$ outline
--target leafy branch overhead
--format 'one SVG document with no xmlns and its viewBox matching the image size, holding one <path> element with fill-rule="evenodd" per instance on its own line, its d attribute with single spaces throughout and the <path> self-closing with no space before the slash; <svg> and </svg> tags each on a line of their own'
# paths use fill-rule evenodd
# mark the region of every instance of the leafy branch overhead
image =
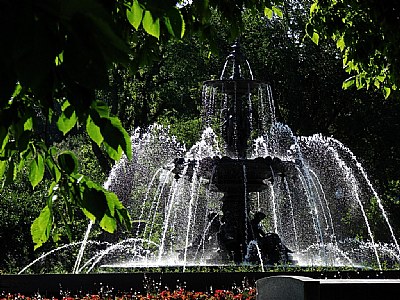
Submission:
<svg viewBox="0 0 400 300">
<path fill-rule="evenodd" d="M 56 233 L 54 223 L 57 206 L 62 203 L 66 210 L 58 213 L 67 215 L 66 219 L 73 219 L 73 210 L 79 208 L 91 221 L 97 221 L 104 230 L 114 232 L 118 222 L 130 229 L 130 218 L 126 210 L 115 195 L 79 173 L 77 158 L 72 152 L 59 153 L 51 144 L 49 132 L 43 132 L 43 128 L 56 127 L 66 136 L 78 123 L 86 125 L 86 130 L 90 138 L 107 152 L 110 158 L 117 161 L 124 153 L 129 159 L 132 155 L 130 137 L 117 118 L 111 115 L 107 106 L 95 99 L 95 89 L 100 89 L 108 84 L 108 71 L 115 62 L 128 67 L 130 50 L 124 39 L 117 34 L 114 21 L 108 11 L 96 1 L 43 1 L 26 6 L 24 1 L 9 1 L 0 14 L 3 21 L 9 23 L 1 28 L 7 47 L 1 47 L 1 57 L 0 64 L 4 71 L 0 77 L 2 84 L 0 99 L 0 175 L 3 186 L 13 182 L 18 174 L 27 169 L 32 187 L 36 188 L 44 178 L 50 179 L 50 186 L 44 208 L 32 225 L 31 232 L 36 249 Z M 16 34 L 10 32 L 7 28 L 13 28 Z M 64 225 L 68 227 L 71 222 L 66 221 Z M 32 47 L 23 47 L 24 42 Z"/>
<path fill-rule="evenodd" d="M 74 210 L 82 211 L 87 218 L 98 223 L 105 231 L 114 232 L 118 223 L 130 229 L 130 218 L 126 210 L 116 196 L 79 172 L 76 155 L 69 151 L 60 152 L 55 146 L 54 130 L 58 130 L 64 137 L 79 129 L 84 129 L 94 144 L 103 149 L 112 160 L 117 161 L 125 154 L 130 159 L 132 154 L 130 137 L 118 118 L 111 113 L 107 105 L 96 98 L 96 92 L 109 87 L 109 71 L 117 66 L 136 72 L 138 66 L 146 65 L 154 60 L 160 44 L 171 38 L 181 39 L 187 33 L 197 33 L 203 38 L 212 41 L 214 34 L 210 25 L 211 10 L 218 10 L 227 24 L 231 24 L 232 37 L 238 35 L 243 25 L 241 14 L 246 9 L 262 11 L 267 15 L 282 14 L 275 6 L 281 4 L 281 0 L 247 1 L 243 0 L 223 1 L 218 0 L 194 1 L 187 5 L 177 6 L 176 1 L 136 0 L 101 1 L 97 0 L 62 0 L 22 1 L 4 0 L 0 12 L 2 44 L 0 50 L 0 167 L 1 188 L 15 181 L 19 174 L 27 174 L 33 189 L 44 187 L 43 181 L 50 186 L 39 217 L 32 224 L 31 231 L 35 247 L 39 247 L 51 237 L 58 236 L 56 223 L 62 220 L 62 225 L 67 227 L 74 223 Z"/>
<path fill-rule="evenodd" d="M 314 0 L 310 10 L 310 18 L 307 27 L 307 33 L 316 44 L 320 37 L 332 38 L 343 55 L 343 65 L 346 71 L 353 75 L 342 84 L 344 89 L 354 86 L 358 89 L 365 88 L 373 88 L 381 90 L 387 99 L 392 92 L 398 89 L 400 77 L 400 69 L 398 59 L 400 55 L 399 43 L 400 39 L 399 32 L 392 29 L 400 27 L 400 5 L 398 1 L 389 1 L 384 4 L 380 1 L 374 0 L 365 1 L 349 0 L 332 0 L 326 1 Z"/>
</svg>

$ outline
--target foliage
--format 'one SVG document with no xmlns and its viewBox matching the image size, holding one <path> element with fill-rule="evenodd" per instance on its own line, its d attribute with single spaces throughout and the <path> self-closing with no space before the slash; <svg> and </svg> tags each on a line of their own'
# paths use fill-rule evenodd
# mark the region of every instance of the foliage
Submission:
<svg viewBox="0 0 400 300">
<path fill-rule="evenodd" d="M 354 85 L 359 89 L 373 87 L 381 90 L 387 99 L 392 91 L 398 88 L 400 76 L 398 58 L 400 54 L 398 45 L 400 37 L 396 29 L 400 24 L 399 18 L 400 8 L 398 1 L 386 1 L 383 5 L 381 1 L 373 0 L 364 1 L 352 0 L 327 1 L 315 0 L 310 9 L 310 19 L 307 25 L 307 33 L 317 45 L 320 36 L 333 39 L 343 56 L 343 65 L 347 72 L 355 74 L 343 82 L 344 89 Z"/>
<path fill-rule="evenodd" d="M 10 273 L 18 271 L 18 269 L 27 264 L 34 259 L 33 246 L 32 240 L 30 236 L 30 226 L 36 216 L 39 214 L 40 210 L 36 203 L 37 199 L 41 199 L 46 196 L 45 188 L 37 189 L 32 192 L 29 188 L 30 184 L 25 176 L 25 180 L 19 176 L 18 180 L 0 191 L 0 214 L 3 218 L 0 218 L 0 243 L 2 247 L 0 263 L 0 273 L 6 272 Z"/>
<path fill-rule="evenodd" d="M 129 227 L 130 221 L 126 211 L 114 196 L 92 181 L 78 172 L 78 162 L 75 155 L 69 151 L 59 152 L 52 144 L 50 126 L 56 127 L 65 136 L 79 123 L 84 125 L 90 137 L 95 143 L 104 147 L 110 157 L 115 160 L 120 158 L 123 152 L 130 157 L 131 153 L 129 136 L 118 119 L 109 114 L 107 106 L 95 99 L 93 90 L 107 83 L 106 75 L 109 66 L 116 62 L 127 65 L 129 49 L 124 41 L 113 30 L 114 24 L 109 14 L 97 1 L 42 1 L 38 2 L 22 1 L 8 1 L 1 13 L 2 23 L 2 34 L 6 40 L 1 48 L 1 66 L 7 78 L 1 78 L 2 84 L 0 99 L 0 175 L 5 177 L 3 185 L 9 185 L 26 165 L 29 169 L 29 179 L 33 189 L 46 177 L 51 179 L 46 204 L 32 226 L 31 231 L 36 249 L 48 240 L 54 227 L 54 202 L 63 201 L 65 210 L 61 213 L 71 217 L 71 206 L 78 206 L 91 220 L 97 220 L 103 229 L 111 232 L 115 230 L 117 221 Z M 27 43 L 32 47 L 24 47 Z"/>
<path fill-rule="evenodd" d="M 81 1 L 31 1 L 3 1 L 3 8 L 0 14 L 3 42 L 0 51 L 0 59 L 2 89 L 0 95 L 0 178 L 4 177 L 3 186 L 10 184 L 25 165 L 29 167 L 29 179 L 33 189 L 48 175 L 51 179 L 46 204 L 31 229 L 36 249 L 48 240 L 54 227 L 54 201 L 64 201 L 66 215 L 71 216 L 71 207 L 79 207 L 88 218 L 99 223 L 104 230 L 113 232 L 118 222 L 130 228 L 130 218 L 125 209 L 114 195 L 78 172 L 77 160 L 73 152 L 65 151 L 60 154 L 52 144 L 48 129 L 55 126 L 65 136 L 78 125 L 83 125 L 92 141 L 103 148 L 112 160 L 119 160 L 124 152 L 129 159 L 132 155 L 129 136 L 118 118 L 109 113 L 108 106 L 97 100 L 95 90 L 101 90 L 107 87 L 109 70 L 116 64 L 136 71 L 138 66 L 145 66 L 157 57 L 152 54 L 157 48 L 158 42 L 173 37 L 180 38 L 185 34 L 187 26 L 194 31 L 202 32 L 207 38 L 207 25 L 211 8 L 218 8 L 228 22 L 238 21 L 244 8 L 262 9 L 266 6 L 272 9 L 272 4 L 281 1 L 250 1 L 237 0 L 228 4 L 218 1 L 195 1 L 191 4 L 178 8 L 175 1 L 117 1 L 113 4 L 95 0 Z M 232 26 L 232 34 L 237 34 L 242 24 L 239 20 L 237 26 Z M 141 27 L 149 35 L 138 41 Z M 129 23 L 137 32 L 126 29 Z"/>
</svg>

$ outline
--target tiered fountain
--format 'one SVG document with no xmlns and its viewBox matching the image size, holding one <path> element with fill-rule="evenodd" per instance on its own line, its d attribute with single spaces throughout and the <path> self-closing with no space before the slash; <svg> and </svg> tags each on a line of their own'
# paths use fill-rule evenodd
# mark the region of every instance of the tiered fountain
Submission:
<svg viewBox="0 0 400 300">
<path fill-rule="evenodd" d="M 209 190 L 222 193 L 221 220 L 214 220 L 218 240 L 220 259 L 240 263 L 257 260 L 251 255 L 258 254 L 260 264 L 266 259 L 271 263 L 279 263 L 280 254 L 266 253 L 257 240 L 255 230 L 250 218 L 250 193 L 257 193 L 268 189 L 275 177 L 284 175 L 286 169 L 285 164 L 279 158 L 268 156 L 249 159 L 250 138 L 263 132 L 271 116 L 266 109 L 268 105 L 265 100 L 268 93 L 268 85 L 264 83 L 254 80 L 249 64 L 240 51 L 239 43 L 235 43 L 232 47 L 232 51 L 228 56 L 219 80 L 212 80 L 204 82 L 203 89 L 203 97 L 205 112 L 205 123 L 207 127 L 214 128 L 218 135 L 222 140 L 225 155 L 221 157 L 208 157 L 197 162 L 193 166 L 198 166 L 200 170 L 208 170 L 210 171 L 197 174 L 208 181 Z M 277 243 L 271 246 L 278 252 L 284 249 L 278 238 Z M 249 252 L 251 244 L 258 248 L 256 252 Z M 176 165 L 185 164 L 185 160 L 178 160 Z M 258 118 L 254 118 L 254 114 L 258 115 Z M 182 170 L 181 166 L 175 169 Z M 272 256 L 277 258 L 272 260 Z"/>
</svg>

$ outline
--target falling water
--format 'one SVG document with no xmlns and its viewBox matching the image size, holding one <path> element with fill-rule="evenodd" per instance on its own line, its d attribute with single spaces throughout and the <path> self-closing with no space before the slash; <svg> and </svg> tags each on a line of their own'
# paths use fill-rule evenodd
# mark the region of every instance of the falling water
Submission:
<svg viewBox="0 0 400 300">
<path fill-rule="evenodd" d="M 84 252 L 89 236 L 93 223 L 94 222 L 90 221 L 84 236 L 79 252 L 73 269 L 73 273 L 76 274 L 78 273 L 79 268 Z"/>
<path fill-rule="evenodd" d="M 340 142 L 337 140 L 331 138 L 328 140 L 336 144 L 347 153 L 351 156 L 351 158 L 355 163 L 356 166 L 361 173 L 365 180 L 368 186 L 371 190 L 372 191 L 375 198 L 382 213 L 382 215 L 390 231 L 392 239 L 395 243 L 397 252 L 400 254 L 400 248 L 396 238 L 394 234 L 393 229 L 390 223 L 386 212 L 382 204 L 382 202 L 376 191 L 370 181 L 364 169 L 361 164 L 358 160 L 356 156 L 346 147 Z"/>
</svg>

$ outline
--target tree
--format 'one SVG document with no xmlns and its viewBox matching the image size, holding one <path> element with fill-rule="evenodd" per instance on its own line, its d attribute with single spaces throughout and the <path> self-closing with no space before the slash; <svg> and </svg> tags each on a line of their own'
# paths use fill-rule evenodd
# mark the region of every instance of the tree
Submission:
<svg viewBox="0 0 400 300">
<path fill-rule="evenodd" d="M 363 1 L 353 0 L 315 0 L 310 9 L 310 18 L 307 28 L 308 35 L 318 44 L 319 36 L 334 39 L 343 56 L 343 65 L 348 73 L 355 74 L 343 83 L 344 89 L 354 85 L 359 89 L 372 87 L 382 90 L 387 99 L 393 90 L 397 90 L 400 78 L 399 49 L 400 35 L 397 29 L 400 25 L 400 3 L 396 1 L 367 0 Z"/>
<path fill-rule="evenodd" d="M 3 180 L 3 187 L 12 183 L 27 166 L 32 189 L 45 179 L 49 178 L 48 195 L 43 209 L 31 226 L 31 232 L 36 249 L 57 233 L 55 229 L 54 202 L 61 202 L 65 208 L 64 214 L 72 216 L 75 209 L 80 210 L 90 219 L 99 223 L 104 230 L 113 232 L 118 222 L 130 228 L 130 217 L 116 196 L 79 172 L 77 157 L 70 151 L 57 151 L 51 134 L 55 128 L 65 136 L 78 126 L 84 127 L 93 143 L 104 150 L 112 160 L 117 161 L 123 154 L 131 158 L 130 137 L 118 118 L 111 114 L 108 105 L 96 99 L 96 91 L 106 89 L 109 83 L 109 70 L 116 65 L 129 69 L 134 73 L 139 67 L 148 65 L 158 57 L 158 46 L 170 38 L 180 38 L 188 31 L 195 32 L 212 42 L 213 30 L 209 23 L 212 8 L 219 10 L 226 22 L 231 23 L 231 37 L 236 36 L 242 27 L 241 14 L 244 9 L 273 10 L 278 11 L 273 5 L 281 3 L 281 0 L 246 1 L 242 0 L 228 1 L 194 1 L 190 4 L 177 7 L 176 1 L 138 0 L 129 1 L 75 0 L 1 0 L 0 31 L 3 40 L 0 49 L 1 86 L 0 93 L 0 176 Z"/>
</svg>

